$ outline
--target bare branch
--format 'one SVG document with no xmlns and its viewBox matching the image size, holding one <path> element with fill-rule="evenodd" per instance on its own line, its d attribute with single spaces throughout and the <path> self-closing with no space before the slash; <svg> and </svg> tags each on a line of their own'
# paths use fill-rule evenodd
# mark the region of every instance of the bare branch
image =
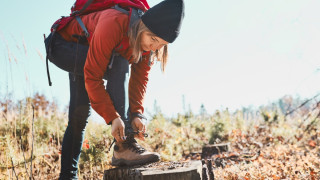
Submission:
<svg viewBox="0 0 320 180">
<path fill-rule="evenodd" d="M 314 99 L 320 95 L 320 93 L 311 98 L 302 103 L 301 105 L 294 109 L 290 111 L 285 114 L 285 117 L 299 109 L 305 105 L 309 102 Z"/>
<path fill-rule="evenodd" d="M 14 165 L 12 157 L 11 156 L 12 169 L 17 180 L 18 180 L 18 177 L 15 171 Z"/>
<path fill-rule="evenodd" d="M 33 155 L 34 141 L 34 111 L 35 109 L 33 104 L 31 104 L 32 106 L 33 117 L 32 118 L 32 142 L 31 157 L 31 161 L 30 176 L 31 174 L 30 179 L 33 179 L 32 169 Z"/>
<path fill-rule="evenodd" d="M 317 120 L 320 116 L 320 110 L 317 115 L 311 122 L 307 127 L 304 132 L 308 132 L 315 124 Z"/>
</svg>

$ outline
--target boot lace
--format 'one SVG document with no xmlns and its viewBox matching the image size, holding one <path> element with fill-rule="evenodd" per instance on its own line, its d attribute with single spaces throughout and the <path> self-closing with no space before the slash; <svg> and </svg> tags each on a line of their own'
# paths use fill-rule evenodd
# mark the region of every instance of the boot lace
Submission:
<svg viewBox="0 0 320 180">
<path fill-rule="evenodd" d="M 127 149 L 131 149 L 132 151 L 140 154 L 146 151 L 142 146 L 140 146 L 134 138 L 130 138 L 130 137 L 123 143 L 129 148 Z"/>
<path fill-rule="evenodd" d="M 133 151 L 140 154 L 146 151 L 142 146 L 140 146 L 134 138 L 134 134 L 135 135 L 140 133 L 137 131 L 132 131 L 134 132 L 130 132 L 127 136 L 127 138 L 123 143 L 126 147 L 127 145 L 127 148 L 132 150 Z M 110 146 L 109 145 L 109 149 L 108 152 L 109 152 L 112 146 L 116 141 L 115 139 L 114 139 Z M 144 133 L 144 137 L 148 137 L 148 134 Z"/>
</svg>

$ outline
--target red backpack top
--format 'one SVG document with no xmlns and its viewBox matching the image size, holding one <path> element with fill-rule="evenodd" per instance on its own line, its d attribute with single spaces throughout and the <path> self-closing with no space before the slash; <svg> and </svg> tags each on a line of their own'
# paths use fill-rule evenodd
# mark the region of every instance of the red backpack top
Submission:
<svg viewBox="0 0 320 180">
<path fill-rule="evenodd" d="M 61 29 L 77 16 L 81 15 L 90 14 L 88 13 L 104 10 L 115 6 L 116 5 L 120 6 L 122 8 L 130 11 L 130 8 L 135 8 L 140 9 L 144 12 L 148 10 L 150 8 L 146 0 L 76 0 L 76 1 L 71 9 L 71 11 L 70 16 L 66 17 L 63 17 L 59 19 L 53 24 L 51 28 L 51 32 L 55 31 L 59 31 Z"/>
<path fill-rule="evenodd" d="M 54 33 L 60 30 L 68 24 L 71 20 L 76 19 L 85 33 L 85 36 L 89 41 L 91 36 L 87 30 L 80 17 L 78 16 L 87 14 L 98 11 L 104 10 L 110 8 L 114 8 L 129 15 L 130 17 L 129 26 L 133 23 L 135 19 L 139 18 L 142 14 L 150 8 L 146 0 L 76 0 L 71 10 L 70 16 L 60 18 L 52 25 L 51 30 L 51 38 L 54 34 Z M 49 71 L 48 62 L 48 56 L 51 52 L 51 46 L 52 38 L 49 39 L 48 47 L 46 42 L 46 53 L 47 51 L 46 63 L 49 86 L 53 85 L 52 84 Z M 128 42 L 123 40 L 117 47 L 125 47 L 129 46 Z M 47 38 L 46 38 L 44 34 L 45 42 Z"/>
</svg>

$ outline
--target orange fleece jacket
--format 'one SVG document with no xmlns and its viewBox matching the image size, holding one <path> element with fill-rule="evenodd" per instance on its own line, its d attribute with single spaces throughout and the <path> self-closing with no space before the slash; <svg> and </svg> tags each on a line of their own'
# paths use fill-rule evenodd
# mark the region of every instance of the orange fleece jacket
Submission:
<svg viewBox="0 0 320 180">
<path fill-rule="evenodd" d="M 127 35 L 129 16 L 113 9 L 109 9 L 107 10 L 101 11 L 82 16 L 81 18 L 87 29 L 90 33 L 89 44 L 89 48 L 86 61 L 84 68 L 85 85 L 90 101 L 92 107 L 99 115 L 103 117 L 107 124 L 111 123 L 111 121 L 120 116 L 115 109 L 112 101 L 104 86 L 103 76 L 107 69 L 113 49 L 114 49 L 121 55 L 128 60 L 131 65 L 131 74 L 129 82 L 129 104 L 131 113 L 139 113 L 143 114 L 144 110 L 143 105 L 144 96 L 145 96 L 149 73 L 151 68 L 149 64 L 149 53 L 145 53 L 141 61 L 137 63 L 133 63 L 132 50 L 129 46 L 128 36 Z M 82 34 L 83 31 L 76 20 L 74 19 L 64 28 L 59 33 L 66 41 L 76 41 L 76 39 L 71 36 L 74 34 Z M 121 43 L 123 48 L 116 48 Z"/>
</svg>

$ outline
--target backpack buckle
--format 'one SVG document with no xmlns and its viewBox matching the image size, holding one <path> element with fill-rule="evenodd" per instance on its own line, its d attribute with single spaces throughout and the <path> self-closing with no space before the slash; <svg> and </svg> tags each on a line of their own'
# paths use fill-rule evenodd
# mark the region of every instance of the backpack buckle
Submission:
<svg viewBox="0 0 320 180">
<path fill-rule="evenodd" d="M 139 17 L 143 17 L 141 16 L 145 13 L 140 9 L 137 10 Z"/>
</svg>

